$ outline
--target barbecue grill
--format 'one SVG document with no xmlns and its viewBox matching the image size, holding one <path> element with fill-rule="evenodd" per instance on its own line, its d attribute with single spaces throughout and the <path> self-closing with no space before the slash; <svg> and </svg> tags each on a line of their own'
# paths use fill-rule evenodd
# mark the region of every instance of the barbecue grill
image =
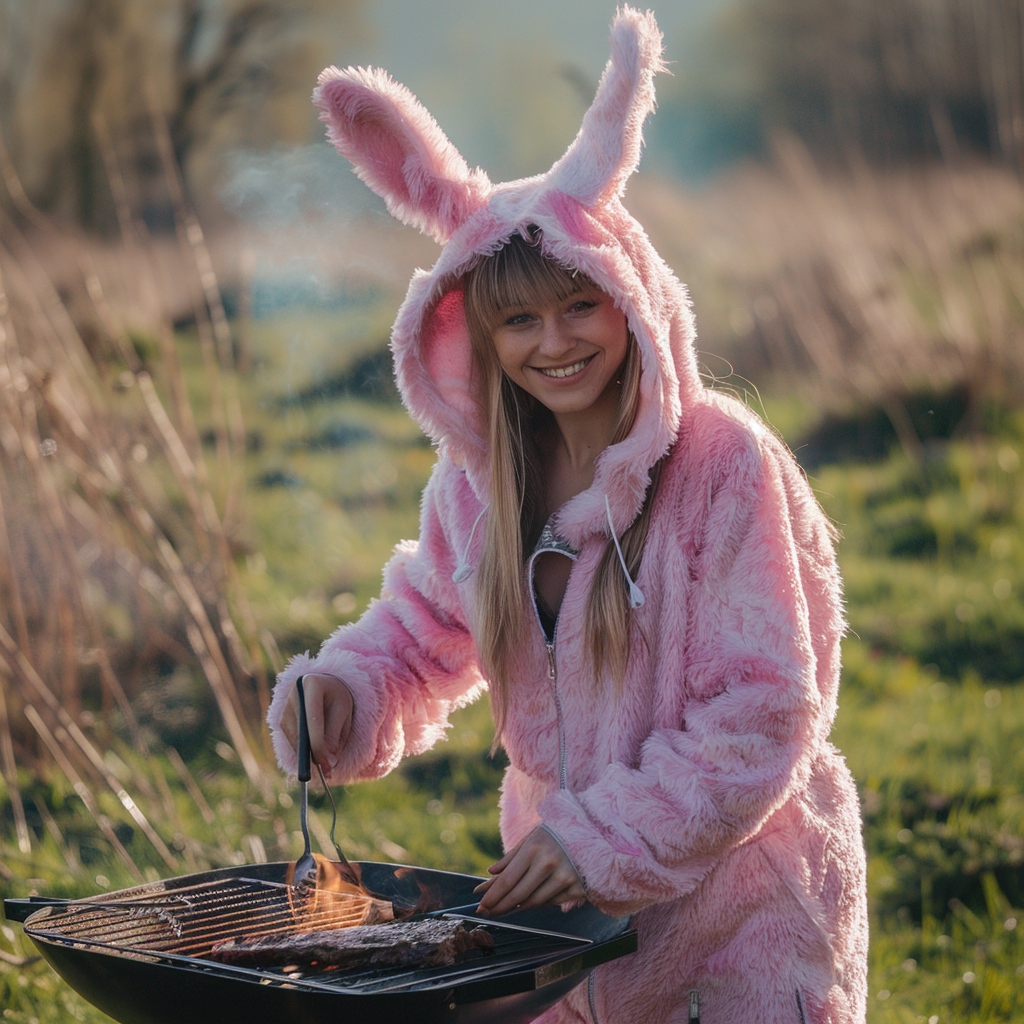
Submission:
<svg viewBox="0 0 1024 1024">
<path fill-rule="evenodd" d="M 637 939 L 627 920 L 608 917 L 589 904 L 565 913 L 554 907 L 535 908 L 491 920 L 474 917 L 476 876 L 365 861 L 357 865 L 367 891 L 394 904 L 396 913 L 426 907 L 434 914 L 453 915 L 487 930 L 495 942 L 492 950 L 474 950 L 450 965 L 334 968 L 305 964 L 271 968 L 241 967 L 206 959 L 219 940 L 337 928 L 360 922 L 368 898 L 285 885 L 287 862 L 229 868 L 183 876 L 85 900 L 5 900 L 7 918 L 24 922 L 25 931 L 54 970 L 85 998 L 122 1024 L 178 1024 L 182 1021 L 233 1024 L 344 1022 L 348 1024 L 372 1024 L 405 1018 L 418 1024 L 526 1023 L 575 987 L 596 965 L 637 950 Z"/>
</svg>

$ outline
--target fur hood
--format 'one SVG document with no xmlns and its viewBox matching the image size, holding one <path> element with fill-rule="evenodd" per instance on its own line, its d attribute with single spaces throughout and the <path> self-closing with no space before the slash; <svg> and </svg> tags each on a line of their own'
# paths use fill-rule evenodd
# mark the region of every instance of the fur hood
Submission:
<svg viewBox="0 0 1024 1024">
<path fill-rule="evenodd" d="M 589 534 L 609 532 L 604 497 L 609 499 L 613 529 L 621 534 L 639 512 L 649 481 L 649 472 L 675 439 L 683 407 L 701 388 L 693 347 L 694 331 L 687 292 L 652 247 L 644 231 L 621 203 L 624 186 L 640 161 L 643 123 L 655 104 L 653 77 L 662 67 L 662 38 L 652 14 L 622 7 L 611 28 L 611 57 L 578 135 L 561 158 L 545 174 L 494 185 L 480 168 L 472 171 L 416 97 L 382 70 L 370 68 L 325 69 L 313 94 L 332 143 L 398 219 L 432 236 L 444 247 L 433 269 L 415 272 L 394 326 L 391 342 L 399 388 L 408 410 L 442 453 L 464 469 L 481 504 L 489 501 L 488 457 L 484 410 L 479 400 L 459 281 L 481 256 L 498 250 L 514 234 L 534 224 L 542 230 L 542 250 L 564 265 L 580 270 L 612 297 L 625 314 L 642 356 L 641 405 L 633 432 L 598 458 L 593 487 L 573 499 L 560 513 L 560 532 L 577 547 Z"/>
</svg>

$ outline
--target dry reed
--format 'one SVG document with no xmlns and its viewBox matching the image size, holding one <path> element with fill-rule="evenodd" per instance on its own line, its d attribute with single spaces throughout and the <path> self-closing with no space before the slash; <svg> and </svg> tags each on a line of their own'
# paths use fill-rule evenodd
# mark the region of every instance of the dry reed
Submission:
<svg viewBox="0 0 1024 1024">
<path fill-rule="evenodd" d="M 823 175 L 799 140 L 789 137 L 776 140 L 774 166 L 744 168 L 698 197 L 686 196 L 653 180 L 640 180 L 630 193 L 630 205 L 654 230 L 656 242 L 693 288 L 703 352 L 726 356 L 746 377 L 780 376 L 787 387 L 825 411 L 853 404 L 875 404 L 885 409 L 906 451 L 916 457 L 921 447 L 902 402 L 913 391 L 967 388 L 973 408 L 990 399 L 1018 402 L 1024 397 L 1024 182 L 1011 171 L 988 163 L 930 164 L 883 172 L 859 166 L 844 174 Z"/>
<path fill-rule="evenodd" d="M 235 570 L 232 538 L 242 525 L 244 432 L 230 334 L 213 264 L 200 227 L 184 200 L 161 114 L 151 112 L 178 224 L 177 276 L 193 282 L 193 306 L 210 392 L 209 420 L 215 425 L 217 468 L 208 469 L 177 353 L 154 244 L 130 208 L 112 142 L 100 119 L 93 124 L 103 154 L 133 278 L 117 280 L 95 245 L 52 223 L 29 202 L 1 145 L 0 170 L 13 210 L 0 213 L 0 763 L 14 815 L 19 850 L 28 855 L 32 841 L 19 791 L 18 766 L 45 774 L 47 762 L 64 775 L 127 870 L 143 877 L 96 796 L 101 789 L 112 790 L 128 820 L 145 835 L 161 862 L 173 872 L 180 864 L 150 820 L 152 814 L 173 828 L 180 826 L 162 766 L 160 739 L 137 722 L 134 699 L 156 678 L 158 661 L 189 664 L 205 676 L 231 742 L 252 785 L 269 800 L 266 751 L 256 734 L 268 701 L 267 672 L 258 629 Z M 101 752 L 121 729 L 138 754 L 130 786 L 114 773 Z M 214 815 L 176 751 L 162 751 L 208 822 Z M 154 339 L 161 357 L 154 366 L 136 344 L 141 330 Z M 60 832 L 51 816 L 41 815 L 50 834 Z M 196 862 L 187 843 L 185 861 Z"/>
</svg>

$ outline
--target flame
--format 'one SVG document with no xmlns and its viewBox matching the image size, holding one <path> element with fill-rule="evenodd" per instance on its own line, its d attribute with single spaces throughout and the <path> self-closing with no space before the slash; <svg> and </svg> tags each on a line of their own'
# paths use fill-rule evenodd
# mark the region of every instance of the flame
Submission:
<svg viewBox="0 0 1024 1024">
<path fill-rule="evenodd" d="M 390 902 L 376 898 L 365 889 L 358 880 L 344 870 L 340 863 L 330 861 L 320 854 L 313 854 L 317 867 L 315 886 L 294 886 L 295 861 L 289 864 L 286 873 L 286 882 L 289 888 L 289 899 L 295 919 L 303 919 L 305 926 L 334 928 L 387 922 L 394 919 L 394 910 Z M 312 921 L 313 916 L 318 916 L 320 920 Z"/>
</svg>

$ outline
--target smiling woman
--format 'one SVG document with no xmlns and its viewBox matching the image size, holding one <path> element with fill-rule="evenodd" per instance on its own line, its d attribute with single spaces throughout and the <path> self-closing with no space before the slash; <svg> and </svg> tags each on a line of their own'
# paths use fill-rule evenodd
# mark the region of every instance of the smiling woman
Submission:
<svg viewBox="0 0 1024 1024">
<path fill-rule="evenodd" d="M 612 58 L 576 141 L 548 173 L 498 186 L 466 164 L 411 94 L 378 70 L 327 69 L 316 94 L 333 143 L 400 218 L 425 230 L 444 246 L 435 267 L 414 277 L 391 337 L 398 383 L 408 409 L 438 446 L 438 463 L 422 498 L 420 541 L 400 545 L 385 570 L 381 600 L 327 640 L 316 657 L 298 656 L 281 675 L 269 717 L 281 766 L 294 771 L 295 679 L 304 675 L 313 754 L 338 783 L 379 777 L 443 737 L 450 713 L 489 688 L 497 736 L 510 757 L 499 800 L 504 854 L 478 889 L 481 915 L 586 899 L 615 916 L 633 914 L 640 951 L 602 968 L 543 1017 L 545 1024 L 665 1024 L 686 1019 L 694 989 L 715 1024 L 856 1024 L 864 1019 L 866 959 L 865 869 L 857 795 L 846 765 L 827 741 L 834 713 L 843 619 L 832 531 L 792 456 L 745 406 L 705 389 L 698 374 L 689 297 L 621 203 L 622 192 L 639 159 L 641 125 L 654 104 L 653 76 L 661 66 L 661 39 L 652 16 L 622 7 L 612 29 Z"/>
</svg>

